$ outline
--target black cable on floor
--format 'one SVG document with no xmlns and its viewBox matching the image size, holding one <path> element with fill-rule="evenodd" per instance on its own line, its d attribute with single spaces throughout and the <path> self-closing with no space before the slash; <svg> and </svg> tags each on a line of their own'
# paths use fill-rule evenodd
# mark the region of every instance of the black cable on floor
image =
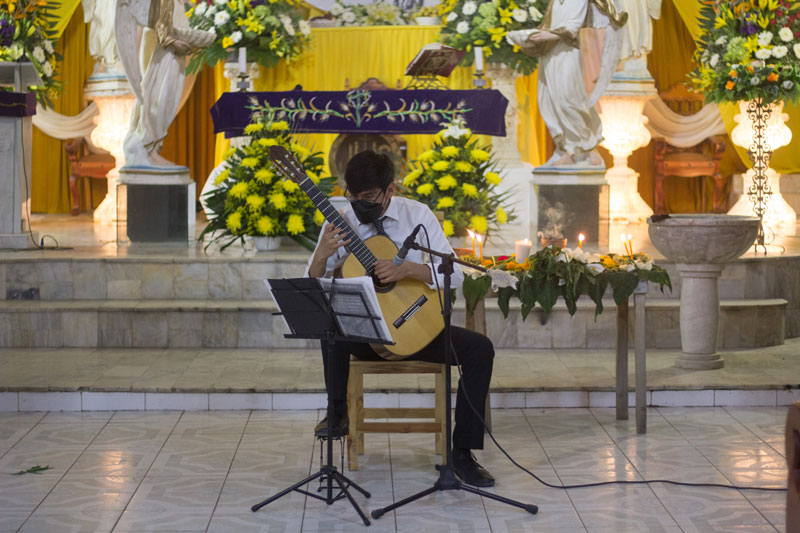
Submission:
<svg viewBox="0 0 800 533">
<path fill-rule="evenodd" d="M 568 485 L 558 485 L 550 483 L 542 479 L 533 472 L 518 463 L 498 442 L 484 419 L 469 399 L 469 395 L 464 383 L 460 361 L 451 340 L 451 352 L 455 360 L 459 376 L 459 387 L 464 387 L 464 397 L 473 413 L 478 417 L 495 446 L 501 451 L 512 464 L 532 477 L 544 486 L 557 489 L 570 489 L 594 487 L 610 485 L 648 485 L 652 483 L 662 483 L 683 486 L 698 487 L 721 488 L 740 490 L 749 490 L 775 492 L 785 492 L 786 488 L 762 487 L 753 487 L 712 483 L 693 483 L 659 479 L 651 480 L 618 480 Z M 433 276 L 439 295 L 440 307 L 444 313 L 444 308 L 437 276 L 435 274 L 435 268 L 432 255 L 430 260 L 434 270 Z M 426 228 L 422 225 L 427 241 L 427 248 L 431 248 L 429 236 Z"/>
</svg>

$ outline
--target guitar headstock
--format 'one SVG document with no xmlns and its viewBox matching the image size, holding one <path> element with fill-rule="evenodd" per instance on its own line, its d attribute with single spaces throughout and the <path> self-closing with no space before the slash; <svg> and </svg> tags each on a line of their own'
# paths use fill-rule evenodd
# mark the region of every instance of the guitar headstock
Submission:
<svg viewBox="0 0 800 533">
<path fill-rule="evenodd" d="M 275 167 L 284 177 L 293 181 L 299 184 L 308 178 L 303 168 L 293 154 L 284 147 L 279 145 L 274 145 L 269 148 L 269 157 Z"/>
</svg>

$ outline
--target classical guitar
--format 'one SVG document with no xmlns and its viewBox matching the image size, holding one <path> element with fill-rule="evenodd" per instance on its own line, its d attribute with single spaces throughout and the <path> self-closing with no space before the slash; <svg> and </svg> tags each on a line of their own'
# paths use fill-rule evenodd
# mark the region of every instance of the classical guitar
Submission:
<svg viewBox="0 0 800 533">
<path fill-rule="evenodd" d="M 382 284 L 372 272 L 376 260 L 392 260 L 399 250 L 388 237 L 377 235 L 363 241 L 337 211 L 322 192 L 316 186 L 290 152 L 281 146 L 271 146 L 269 156 L 277 170 L 285 177 L 297 183 L 331 224 L 344 231 L 344 240 L 350 240 L 347 247 L 350 252 L 339 273 L 344 278 L 366 276 L 372 277 L 379 304 L 395 345 L 372 345 L 382 358 L 394 360 L 403 359 L 419 351 L 433 340 L 445 328 L 439 305 L 439 294 L 420 281 L 408 279 Z"/>
</svg>

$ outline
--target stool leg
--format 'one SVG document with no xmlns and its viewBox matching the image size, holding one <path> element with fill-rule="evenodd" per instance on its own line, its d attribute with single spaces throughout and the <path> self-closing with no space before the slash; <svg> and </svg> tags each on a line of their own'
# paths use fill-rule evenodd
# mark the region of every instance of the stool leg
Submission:
<svg viewBox="0 0 800 533">
<path fill-rule="evenodd" d="M 350 421 L 347 442 L 347 450 L 348 466 L 349 470 L 354 471 L 358 470 L 358 458 L 356 430 L 357 422 L 357 391 L 356 382 L 361 380 L 357 374 L 351 366 L 348 378 L 348 392 L 347 396 L 348 416 Z"/>
<path fill-rule="evenodd" d="M 440 424 L 440 428 L 435 437 L 437 451 L 441 454 L 441 464 L 446 464 L 447 452 L 445 447 L 447 442 L 446 435 L 446 427 L 445 396 L 446 392 L 445 381 L 445 373 L 443 368 L 442 371 L 435 375 L 435 405 L 436 421 Z"/>
<path fill-rule="evenodd" d="M 355 402 L 356 408 L 355 423 L 356 427 L 355 434 L 355 444 L 357 452 L 359 455 L 364 453 L 364 433 L 359 428 L 365 422 L 364 411 L 364 392 L 363 383 L 364 375 L 361 371 L 357 371 L 355 375 L 354 385 L 355 389 Z"/>
</svg>

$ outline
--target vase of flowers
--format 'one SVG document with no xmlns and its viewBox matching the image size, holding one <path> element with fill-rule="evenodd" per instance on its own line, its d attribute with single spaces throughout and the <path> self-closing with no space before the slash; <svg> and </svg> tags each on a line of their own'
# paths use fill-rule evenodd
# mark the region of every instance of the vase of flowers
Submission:
<svg viewBox="0 0 800 533">
<path fill-rule="evenodd" d="M 334 178 L 319 178 L 323 168 L 323 160 L 319 153 L 313 153 L 293 140 L 288 123 L 282 120 L 275 120 L 271 110 L 254 105 L 251 121 L 245 129 L 244 134 L 249 137 L 249 143 L 243 147 L 231 149 L 225 156 L 226 169 L 217 176 L 214 189 L 204 196 L 207 207 L 214 215 L 201 236 L 213 235 L 208 244 L 223 240 L 222 250 L 237 240 L 244 243 L 246 237 L 289 237 L 310 250 L 314 249 L 319 231 L 324 221 L 324 217 L 296 182 L 283 178 L 273 166 L 267 152 L 271 146 L 280 145 L 291 151 L 300 163 L 308 176 L 324 194 L 329 195 L 333 188 Z M 270 247 L 265 240 L 264 247 Z"/>
<path fill-rule="evenodd" d="M 753 163 L 753 184 L 748 192 L 753 202 L 753 212 L 763 220 L 771 192 L 767 173 L 771 150 L 769 145 L 767 123 L 774 103 L 787 100 L 796 101 L 800 93 L 800 6 L 788 0 L 730 1 L 716 0 L 703 5 L 699 16 L 702 32 L 695 55 L 696 69 L 689 75 L 695 89 L 705 94 L 706 101 L 724 103 L 746 102 L 746 112 L 753 125 L 753 135 L 747 151 Z M 765 245 L 763 225 L 755 244 Z"/>
<path fill-rule="evenodd" d="M 406 196 L 425 204 L 435 211 L 442 211 L 444 215 L 443 229 L 446 236 L 464 237 L 469 229 L 484 236 L 515 217 L 502 206 L 508 199 L 508 193 L 497 193 L 496 188 L 502 181 L 497 167 L 492 158 L 491 148 L 479 144 L 462 122 L 457 121 L 438 133 L 435 140 L 429 149 L 418 156 L 410 166 L 410 171 L 402 181 Z"/>
<path fill-rule="evenodd" d="M 441 20 L 438 15 L 439 9 L 437 6 L 423 6 L 411 15 L 411 18 L 415 21 L 417 25 L 426 26 L 433 26 L 441 24 Z"/>
<path fill-rule="evenodd" d="M 187 68 L 188 73 L 196 72 L 204 63 L 214 67 L 218 62 L 227 60 L 232 48 L 247 48 L 247 60 L 256 62 L 266 68 L 272 67 L 282 60 L 290 61 L 298 57 L 309 41 L 310 26 L 301 16 L 298 0 L 271 1 L 267 0 L 199 0 L 187 11 L 190 27 L 212 31 L 218 36 L 211 45 L 197 52 L 191 59 Z"/>
<path fill-rule="evenodd" d="M 54 78 L 58 63 L 62 59 L 61 55 L 56 53 L 52 41 L 55 35 L 52 29 L 55 23 L 52 11 L 59 6 L 54 2 L 36 0 L 0 1 L 0 61 L 13 62 L 31 62 L 42 80 L 42 84 L 26 87 L 27 90 L 36 94 L 37 101 L 45 107 L 52 106 L 51 98 L 60 92 L 61 84 Z"/>
<path fill-rule="evenodd" d="M 505 37 L 511 31 L 533 28 L 540 23 L 547 6 L 547 0 L 496 0 L 489 2 L 481 2 L 474 0 L 446 0 L 440 5 L 439 14 L 444 22 L 441 32 L 441 41 L 445 44 L 467 52 L 463 60 L 469 65 L 474 62 L 474 47 L 480 46 L 488 64 L 499 63 L 523 74 L 530 74 L 535 70 L 538 63 L 537 59 L 523 54 L 519 46 L 509 43 Z"/>
<path fill-rule="evenodd" d="M 336 26 L 368 26 L 391 25 L 404 25 L 408 24 L 408 14 L 402 9 L 393 3 L 385 1 L 379 1 L 366 4 L 346 4 L 340 0 L 336 0 L 330 9 L 330 13 L 333 17 Z"/>
</svg>

